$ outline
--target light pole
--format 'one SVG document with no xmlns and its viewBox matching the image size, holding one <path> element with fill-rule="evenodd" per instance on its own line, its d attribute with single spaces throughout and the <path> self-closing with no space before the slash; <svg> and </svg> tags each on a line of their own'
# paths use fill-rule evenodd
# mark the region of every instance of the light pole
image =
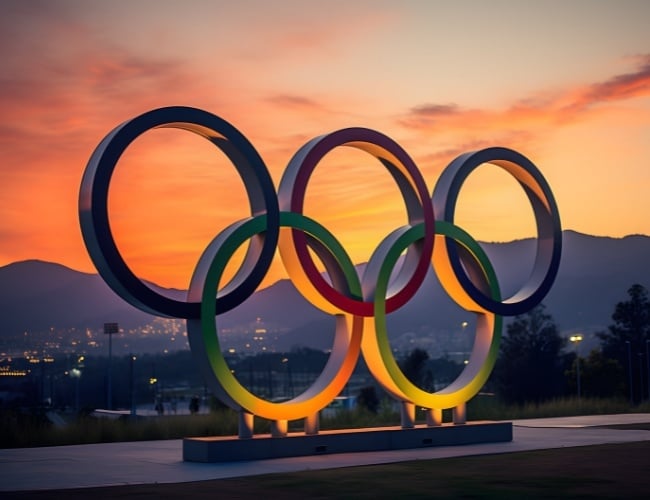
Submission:
<svg viewBox="0 0 650 500">
<path fill-rule="evenodd" d="M 135 395 L 134 372 L 134 363 L 136 359 L 136 356 L 132 355 L 130 357 L 130 398 L 131 408 L 130 413 L 131 417 L 136 417 Z"/>
<path fill-rule="evenodd" d="M 640 385 L 639 388 L 640 394 L 640 398 L 639 403 L 643 403 L 643 396 L 644 390 L 643 383 L 644 385 L 643 370 L 643 354 L 642 352 L 638 352 L 639 364 L 639 371 L 640 369 L 639 377 L 639 381 Z"/>
<path fill-rule="evenodd" d="M 648 395 L 648 399 L 650 402 L 650 346 L 650 340 L 646 339 L 646 351 L 647 371 L 647 375 Z"/>
<path fill-rule="evenodd" d="M 633 380 L 632 371 L 631 348 L 631 342 L 629 341 L 625 341 L 627 347 L 628 361 L 629 382 L 630 390 L 630 404 L 632 405 L 634 404 L 633 393 Z"/>
<path fill-rule="evenodd" d="M 104 334 L 107 334 L 109 337 L 109 358 L 108 362 L 107 385 L 107 409 L 112 411 L 112 335 L 119 332 L 119 327 L 118 323 L 104 323 Z"/>
<path fill-rule="evenodd" d="M 570 341 L 575 344 L 576 360 L 577 385 L 577 396 L 579 400 L 581 397 L 580 359 L 578 349 L 579 343 L 583 340 L 583 336 L 581 334 L 572 335 L 569 339 Z"/>
</svg>

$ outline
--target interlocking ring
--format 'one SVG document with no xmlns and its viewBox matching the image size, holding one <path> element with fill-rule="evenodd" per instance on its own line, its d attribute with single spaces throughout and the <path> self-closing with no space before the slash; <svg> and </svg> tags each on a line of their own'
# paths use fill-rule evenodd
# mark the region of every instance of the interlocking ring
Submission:
<svg viewBox="0 0 650 500">
<path fill-rule="evenodd" d="M 289 163 L 281 180 L 278 194 L 282 211 L 301 213 L 308 181 L 318 162 L 331 150 L 340 146 L 354 147 L 372 155 L 384 165 L 395 180 L 402 194 L 407 210 L 409 225 L 394 231 L 388 238 L 393 238 L 402 231 L 415 224 L 423 223 L 427 234 L 434 234 L 434 216 L 425 182 L 413 161 L 399 145 L 386 136 L 375 131 L 361 128 L 349 128 L 312 139 L 296 153 Z M 283 262 L 292 280 L 304 296 L 316 306 L 327 312 L 334 313 L 345 312 L 370 317 L 373 313 L 372 299 L 366 301 L 346 291 L 339 291 L 324 280 L 307 251 L 308 234 L 294 229 L 289 233 L 282 233 L 280 239 L 280 250 Z M 413 296 L 425 278 L 433 248 L 433 238 L 421 238 L 408 248 L 404 263 L 387 299 L 387 310 L 390 312 L 399 308 Z M 372 295 L 373 283 L 366 283 L 363 295 Z"/>
<path fill-rule="evenodd" d="M 473 266 L 462 249 L 452 239 L 447 239 L 444 244 L 438 246 L 435 261 L 437 274 L 449 275 L 452 279 L 445 282 L 447 292 L 460 304 L 467 309 L 487 311 L 502 315 L 519 315 L 531 309 L 545 297 L 556 277 L 560 262 L 562 233 L 558 210 L 552 193 L 545 179 L 532 162 L 518 152 L 509 149 L 495 147 L 461 155 L 450 163 L 442 173 L 435 187 L 432 198 L 435 212 L 441 220 L 453 222 L 456 202 L 463 183 L 470 173 L 482 164 L 489 163 L 499 166 L 511 174 L 521 185 L 529 200 L 534 212 L 538 234 L 537 239 L 537 250 L 533 269 L 529 279 L 518 292 L 504 301 L 496 300 L 485 293 L 476 282 L 465 270 Z"/>
<path fill-rule="evenodd" d="M 213 391 L 223 402 L 233 408 L 274 420 L 295 420 L 311 415 L 331 402 L 344 388 L 356 365 L 360 349 L 363 321 L 359 316 L 337 315 L 333 348 L 323 371 L 314 383 L 304 392 L 295 398 L 281 403 L 270 402 L 255 395 L 244 387 L 231 372 L 219 347 L 215 318 L 217 312 L 213 295 L 218 286 L 221 275 L 234 251 L 243 243 L 256 234 L 264 231 L 267 223 L 265 216 L 258 216 L 241 225 L 231 226 L 213 240 L 201 257 L 191 282 L 188 298 L 201 303 L 201 317 L 187 320 L 188 336 L 192 350 L 203 373 L 215 374 L 219 382 L 214 385 L 215 377 L 209 377 Z M 334 237 L 324 228 L 313 221 L 294 213 L 281 213 L 281 225 L 303 230 L 322 243 L 313 247 L 325 263 L 327 271 L 338 279 L 346 279 L 348 288 L 353 292 L 361 292 L 353 265 Z M 323 253 L 328 252 L 330 258 Z"/>
<path fill-rule="evenodd" d="M 229 158 L 243 180 L 249 198 L 251 214 L 266 214 L 268 223 L 265 231 L 255 236 L 252 240 L 240 270 L 218 298 L 220 312 L 224 312 L 237 306 L 253 293 L 264 277 L 273 258 L 277 244 L 279 225 L 279 210 L 273 182 L 267 168 L 256 150 L 242 134 L 225 120 L 199 109 L 184 107 L 169 107 L 152 110 L 118 126 L 102 140 L 91 156 L 82 180 L 79 203 L 80 222 L 85 245 L 99 273 L 112 289 L 128 302 L 144 311 L 158 315 L 179 318 L 199 317 L 200 304 L 175 300 L 160 294 L 145 285 L 130 269 L 120 254 L 113 238 L 108 217 L 108 190 L 112 174 L 122 154 L 135 139 L 146 131 L 157 128 L 177 128 L 192 132 L 209 140 Z"/>
<path fill-rule="evenodd" d="M 459 156 L 443 172 L 430 199 L 425 182 L 413 161 L 399 145 L 379 132 L 362 128 L 344 129 L 312 139 L 296 152 L 284 172 L 277 195 L 265 164 L 248 140 L 228 122 L 204 111 L 185 107 L 170 107 L 150 111 L 120 125 L 103 139 L 91 157 L 82 181 L 79 206 L 82 233 L 91 258 L 109 286 L 131 304 L 150 313 L 187 319 L 188 335 L 194 357 L 214 393 L 231 408 L 273 420 L 293 420 L 314 415 L 343 391 L 361 351 L 375 379 L 396 399 L 428 408 L 441 409 L 460 406 L 477 394 L 493 368 L 499 348 L 503 315 L 518 315 L 540 303 L 556 278 L 561 252 L 561 226 L 552 192 L 538 169 L 523 155 L 505 148 L 490 148 Z M 107 203 L 109 182 L 114 169 L 126 147 L 145 131 L 159 127 L 181 128 L 205 137 L 226 154 L 241 176 L 249 196 L 251 216 L 235 222 L 218 234 L 203 253 L 194 272 L 186 301 L 177 301 L 154 292 L 135 276 L 117 250 L 109 225 Z M 277 246 L 290 278 L 305 298 L 326 312 L 336 315 L 336 331 L 332 352 L 322 373 L 305 392 L 287 402 L 273 403 L 251 393 L 233 376 L 221 351 L 217 331 L 217 316 L 243 302 L 254 292 L 266 274 Z M 390 172 L 402 193 L 409 223 L 389 233 L 373 253 L 360 279 L 346 250 L 326 228 L 302 213 L 306 188 L 312 172 L 327 153 L 338 146 L 352 146 L 371 154 Z M 432 264 L 446 292 L 462 307 L 477 314 L 477 330 L 471 358 L 461 374 L 449 386 L 432 394 L 410 383 L 398 367 L 388 341 L 386 315 L 404 305 L 418 289 Z M 512 174 L 524 189 L 532 205 L 538 229 L 537 254 L 532 275 L 519 292 L 503 301 L 496 276 L 487 255 L 470 235 L 453 223 L 456 200 L 465 178 L 482 163 L 494 163 Z M 248 250 L 241 266 L 228 286 L 218 289 L 224 270 L 234 252 L 248 241 Z M 323 263 L 330 281 L 323 278 L 311 256 L 310 251 Z M 402 259 L 400 271 L 392 273 Z"/>
<path fill-rule="evenodd" d="M 495 363 L 499 347 L 502 320 L 500 316 L 490 312 L 477 314 L 476 334 L 473 349 L 467 364 L 459 376 L 447 387 L 434 393 L 430 393 L 420 388 L 405 377 L 394 358 L 389 342 L 386 324 L 386 305 L 385 294 L 392 269 L 404 248 L 412 242 L 424 237 L 421 224 L 406 232 L 391 244 L 384 256 L 379 252 L 372 255 L 371 261 L 379 256 L 381 261 L 379 273 L 371 278 L 376 284 L 374 296 L 374 317 L 366 319 L 362 347 L 364 358 L 372 374 L 381 384 L 384 389 L 397 399 L 413 403 L 425 408 L 445 409 L 455 407 L 475 396 L 487 380 Z M 447 222 L 440 221 L 436 222 L 436 233 L 460 243 L 472 258 L 478 272 L 476 277 L 494 300 L 500 300 L 500 292 L 496 276 L 489 259 L 477 242 L 463 230 Z"/>
</svg>

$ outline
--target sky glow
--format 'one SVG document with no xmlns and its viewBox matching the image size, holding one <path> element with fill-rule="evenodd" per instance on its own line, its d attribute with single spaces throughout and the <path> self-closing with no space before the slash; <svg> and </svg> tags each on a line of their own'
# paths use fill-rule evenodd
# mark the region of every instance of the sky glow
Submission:
<svg viewBox="0 0 650 500">
<path fill-rule="evenodd" d="M 420 167 L 430 192 L 443 168 L 460 153 L 490 146 L 506 146 L 522 152 L 541 169 L 556 196 L 564 228 L 595 235 L 650 234 L 650 164 L 650 1 L 451 2 L 421 1 L 236 2 L 139 0 L 116 2 L 4 0 L 0 28 L 0 265 L 32 258 L 57 262 L 81 271 L 95 272 L 82 243 L 77 214 L 77 198 L 82 172 L 95 146 L 115 125 L 152 108 L 174 105 L 198 106 L 229 121 L 251 140 L 267 164 L 277 187 L 289 158 L 310 138 L 341 128 L 358 126 L 376 129 L 397 141 Z M 111 223 L 120 249 L 136 274 L 163 285 L 185 288 L 202 250 L 222 228 L 248 214 L 244 186 L 221 153 L 205 141 L 178 130 L 157 130 L 146 134 L 128 149 L 114 174 L 110 195 Z M 368 155 L 348 148 L 329 154 L 317 168 L 307 190 L 305 213 L 325 224 L 342 242 L 355 262 L 366 261 L 381 239 L 406 219 L 399 192 L 386 171 Z M 516 182 L 496 167 L 484 166 L 467 181 L 458 205 L 457 222 L 480 241 L 505 241 L 534 235 L 533 214 Z M 268 281 L 283 276 L 277 265 Z"/>
</svg>

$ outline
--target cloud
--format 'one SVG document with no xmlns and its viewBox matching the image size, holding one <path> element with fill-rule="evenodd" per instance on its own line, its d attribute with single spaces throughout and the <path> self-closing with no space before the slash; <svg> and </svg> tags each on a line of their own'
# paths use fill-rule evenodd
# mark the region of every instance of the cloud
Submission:
<svg viewBox="0 0 650 500">
<path fill-rule="evenodd" d="M 176 57 L 159 54 L 144 54 L 117 46 L 75 26 L 73 18 L 55 12 L 47 23 L 42 18 L 43 12 L 14 8 L 14 21 L 26 23 L 19 29 L 13 30 L 13 37 L 2 37 L 10 44 L 0 48 L 4 66 L 0 73 L 0 213 L 0 262 L 42 256 L 77 267 L 89 265 L 79 234 L 76 207 L 80 180 L 88 158 L 103 136 L 124 120 L 152 108 L 174 104 L 194 105 L 211 110 L 232 85 L 216 77 L 207 83 L 205 75 L 191 71 L 186 62 Z M 6 18 L 0 25 L 7 26 L 11 24 Z"/>
<path fill-rule="evenodd" d="M 602 83 L 594 85 L 589 94 L 592 100 L 601 101 L 616 99 L 635 97 L 641 95 L 647 95 L 650 91 L 650 54 L 639 56 L 640 65 L 637 71 L 616 76 Z"/>
<path fill-rule="evenodd" d="M 99 55 L 81 54 L 71 62 L 68 75 L 60 76 L 56 66 L 36 67 L 32 72 L 4 78 L 0 81 L 0 107 L 2 130 L 0 137 L 0 181 L 3 192 L 12 189 L 20 189 L 11 197 L 27 193 L 30 187 L 25 181 L 31 174 L 47 176 L 79 176 L 90 154 L 99 141 L 109 130 L 129 117 L 163 104 L 184 102 L 183 94 L 179 89 L 192 89 L 192 81 L 182 64 L 167 60 L 145 60 L 124 52 L 109 50 Z"/>
<path fill-rule="evenodd" d="M 333 94 L 326 94 L 315 97 L 309 97 L 300 94 L 280 93 L 263 98 L 262 102 L 271 107 L 270 112 L 273 116 L 278 116 L 278 112 L 285 118 L 287 113 L 291 113 L 293 121 L 299 120 L 304 124 L 309 123 L 314 124 L 318 134 L 323 132 L 323 125 L 331 120 L 333 128 L 340 124 L 341 116 L 350 116 L 350 109 L 354 109 L 354 98 Z"/>
<path fill-rule="evenodd" d="M 650 53 L 638 57 L 639 62 L 636 69 L 630 72 L 614 76 L 604 81 L 565 89 L 558 92 L 539 93 L 519 100 L 506 109 L 467 109 L 455 104 L 442 104 L 428 103 L 413 107 L 403 116 L 398 119 L 399 124 L 409 129 L 429 132 L 472 131 L 482 128 L 506 130 L 511 133 L 555 126 L 583 119 L 587 114 L 595 112 L 603 105 L 628 99 L 650 95 Z"/>
<path fill-rule="evenodd" d="M 319 110 L 323 108 L 321 106 L 317 101 L 303 96 L 284 94 L 277 94 L 264 99 L 272 104 L 280 107 L 284 109 L 289 108 L 293 108 L 303 110 Z"/>
<path fill-rule="evenodd" d="M 455 104 L 448 104 L 444 105 L 438 104 L 427 104 L 414 107 L 411 111 L 412 115 L 425 119 L 432 119 L 443 118 L 454 115 L 460 112 L 459 106 Z"/>
<path fill-rule="evenodd" d="M 344 0 L 328 3 L 327 8 L 311 8 L 303 1 L 288 1 L 269 3 L 257 3 L 253 6 L 242 5 L 233 9 L 240 11 L 236 17 L 245 18 L 246 32 L 251 35 L 238 40 L 230 48 L 237 58 L 271 64 L 280 60 L 282 65 L 289 63 L 310 64 L 317 62 L 322 63 L 324 59 L 338 59 L 347 55 L 355 44 L 365 43 L 391 26 L 400 15 L 399 10 L 392 6 L 377 3 L 373 3 L 371 8 L 363 2 L 351 2 Z"/>
<path fill-rule="evenodd" d="M 637 57 L 639 63 L 637 69 L 631 72 L 617 75 L 607 80 L 576 89 L 572 92 L 568 92 L 563 98 L 570 102 L 560 109 L 560 113 L 564 120 L 570 120 L 579 116 L 599 105 L 628 99 L 650 95 L 650 53 Z"/>
</svg>

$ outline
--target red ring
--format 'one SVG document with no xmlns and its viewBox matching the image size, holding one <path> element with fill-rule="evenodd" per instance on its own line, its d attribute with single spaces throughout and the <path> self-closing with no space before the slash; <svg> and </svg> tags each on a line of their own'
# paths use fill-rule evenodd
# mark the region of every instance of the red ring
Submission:
<svg viewBox="0 0 650 500">
<path fill-rule="evenodd" d="M 433 247 L 435 228 L 433 208 L 424 179 L 413 161 L 399 145 L 388 137 L 376 131 L 363 128 L 347 128 L 315 138 L 303 146 L 294 156 L 289 163 L 281 181 L 278 192 L 281 211 L 289 211 L 302 214 L 307 183 L 316 166 L 328 152 L 339 146 L 351 146 L 369 153 L 382 162 L 395 179 L 398 184 L 406 205 L 410 226 L 424 222 L 426 236 L 420 245 L 410 247 L 407 253 L 415 252 L 418 257 L 416 264 L 403 272 L 410 272 L 410 276 L 403 287 L 389 295 L 386 306 L 387 313 L 396 310 L 406 303 L 416 293 L 423 281 L 429 268 Z M 306 276 L 322 296 L 340 310 L 351 314 L 368 317 L 373 315 L 373 302 L 350 296 L 332 286 L 322 276 L 309 253 L 307 239 L 302 231 L 292 230 L 292 237 L 295 250 Z"/>
</svg>

